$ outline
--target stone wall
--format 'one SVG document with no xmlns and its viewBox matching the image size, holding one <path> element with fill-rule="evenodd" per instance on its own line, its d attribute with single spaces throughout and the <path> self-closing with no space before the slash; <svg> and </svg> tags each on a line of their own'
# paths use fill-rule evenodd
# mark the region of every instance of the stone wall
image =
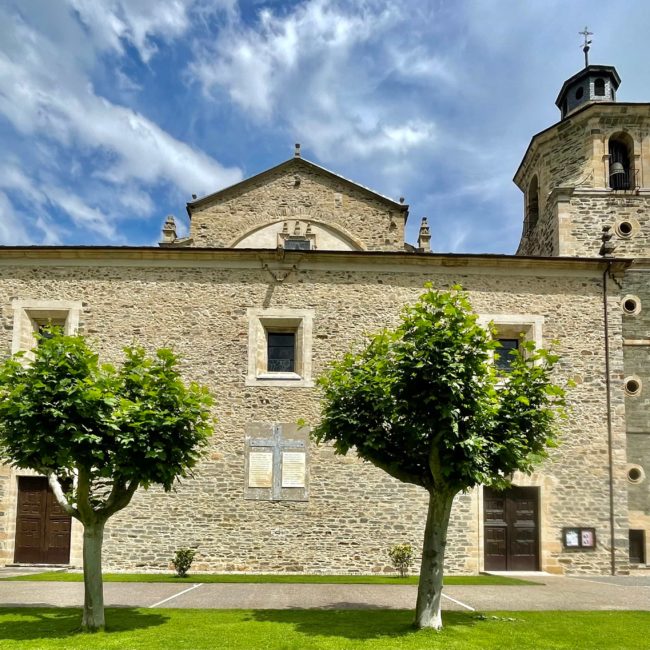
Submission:
<svg viewBox="0 0 650 650">
<path fill-rule="evenodd" d="M 525 194 L 533 176 L 537 174 L 539 181 L 540 209 L 543 217 L 534 228 L 525 228 L 517 254 L 530 255 L 598 256 L 603 225 L 615 226 L 623 220 L 631 220 L 635 232 L 629 238 L 617 236 L 616 255 L 620 257 L 641 255 L 646 256 L 650 253 L 650 240 L 645 227 L 648 217 L 650 177 L 650 104 L 600 104 L 585 107 L 566 119 L 534 137 L 515 178 L 516 183 Z M 612 190 L 609 186 L 609 137 L 623 132 L 634 142 L 631 166 L 635 171 L 629 190 Z M 555 223 L 558 239 L 556 244 L 550 234 L 551 222 Z"/>
<path fill-rule="evenodd" d="M 636 466 L 641 468 L 643 474 L 640 482 L 628 482 L 630 522 L 630 528 L 645 530 L 646 546 L 646 563 L 650 557 L 650 273 L 643 262 L 637 262 L 625 276 L 623 287 L 624 296 L 638 300 L 638 310 L 634 313 L 623 313 L 623 326 L 625 365 L 625 376 L 639 381 L 641 388 L 637 395 L 626 395 L 627 457 L 628 467 Z"/>
<path fill-rule="evenodd" d="M 426 280 L 443 289 L 459 282 L 468 290 L 474 309 L 481 313 L 543 316 L 544 344 L 556 340 L 561 357 L 558 380 L 572 379 L 576 385 L 569 393 L 570 417 L 563 424 L 562 442 L 537 474 L 517 481 L 542 487 L 542 568 L 553 572 L 608 573 L 611 559 L 607 418 L 605 393 L 601 269 L 596 263 L 412 255 L 378 256 L 322 254 L 287 254 L 286 267 L 298 266 L 280 283 L 260 263 L 260 255 L 273 264 L 273 253 L 184 250 L 86 253 L 101 259 L 84 259 L 84 251 L 42 253 L 42 259 L 0 259 L 0 344 L 9 354 L 13 321 L 11 299 L 82 300 L 81 328 L 107 361 L 119 361 L 122 347 L 136 340 L 150 350 L 169 344 L 182 356 L 184 376 L 208 385 L 216 398 L 214 414 L 218 422 L 207 456 L 192 478 L 167 495 L 158 489 L 139 490 L 129 508 L 113 518 L 107 528 L 104 559 L 106 570 L 166 569 L 176 547 L 198 545 L 196 569 L 220 571 L 387 572 L 390 545 L 408 541 L 419 549 L 427 505 L 423 490 L 397 482 L 379 470 L 353 457 L 335 457 L 331 447 L 310 448 L 310 499 L 304 503 L 244 500 L 244 431 L 249 421 L 317 422 L 319 411 L 316 388 L 245 385 L 248 359 L 248 308 L 313 309 L 313 373 L 317 377 L 329 363 L 359 342 L 365 333 L 396 324 L 401 307 L 416 300 Z M 480 494 L 476 491 L 457 497 L 449 537 L 448 570 L 461 573 L 482 569 Z M 616 555 L 618 566 L 625 567 L 627 557 L 627 521 L 623 392 L 618 385 L 612 396 Z M 6 500 L 7 484 L 16 478 L 5 470 L 0 476 L 0 535 L 0 559 L 11 562 L 13 545 L 9 521 L 16 504 Z M 599 543 L 596 552 L 569 553 L 560 544 L 563 526 L 595 526 Z M 620 296 L 614 293 L 609 299 L 613 373 L 619 385 L 623 374 Z M 81 563 L 77 546 L 72 562 Z"/>
<path fill-rule="evenodd" d="M 301 220 L 327 224 L 341 231 L 361 249 L 399 251 L 403 250 L 406 211 L 401 206 L 328 173 L 309 163 L 297 159 L 218 194 L 215 199 L 192 209 L 190 235 L 193 239 L 193 247 L 232 247 L 245 235 L 258 227 L 280 221 Z"/>
</svg>

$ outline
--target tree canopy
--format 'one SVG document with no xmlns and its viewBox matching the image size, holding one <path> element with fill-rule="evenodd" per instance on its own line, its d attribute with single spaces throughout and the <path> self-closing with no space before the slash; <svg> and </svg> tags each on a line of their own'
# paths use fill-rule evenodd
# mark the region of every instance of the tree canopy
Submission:
<svg viewBox="0 0 650 650">
<path fill-rule="evenodd" d="M 563 404 L 564 390 L 551 381 L 551 372 L 559 357 L 522 340 L 520 353 L 515 351 L 508 374 L 499 374 L 493 361 L 500 348 L 493 331 L 480 325 L 465 293 L 457 286 L 451 292 L 435 291 L 429 286 L 417 303 L 404 309 L 399 326 L 371 336 L 364 347 L 334 363 L 318 381 L 323 393 L 321 422 L 312 431 L 317 442 L 332 442 L 337 453 L 345 454 L 353 448 L 358 455 L 400 480 L 423 487 L 431 494 L 427 536 L 436 538 L 432 554 L 443 552 L 451 504 L 456 493 L 480 484 L 506 486 L 513 471 L 530 472 L 556 442 L 555 415 Z M 416 614 L 419 625 L 439 627 L 439 594 L 437 620 L 431 609 Z M 425 537 L 420 587 L 422 591 L 433 568 L 426 555 L 429 540 Z M 430 584 L 432 590 L 441 588 L 442 572 L 439 585 Z M 436 600 L 431 593 L 422 599 Z"/>
<path fill-rule="evenodd" d="M 104 524 L 111 515 L 127 506 L 139 486 L 147 487 L 156 484 L 169 492 L 178 478 L 186 477 L 199 460 L 212 430 L 210 411 L 212 399 L 207 390 L 192 382 L 186 385 L 179 372 L 177 358 L 170 349 L 160 349 L 150 358 L 142 347 L 126 347 L 124 362 L 118 367 L 101 363 L 82 336 L 66 336 L 57 328 L 51 328 L 38 335 L 32 361 L 22 352 L 0 365 L 0 455 L 4 461 L 20 468 L 29 468 L 47 476 L 57 499 L 65 511 L 84 524 L 84 569 L 86 581 L 86 603 L 83 625 L 91 630 L 104 625 L 101 595 L 101 548 Z"/>
</svg>

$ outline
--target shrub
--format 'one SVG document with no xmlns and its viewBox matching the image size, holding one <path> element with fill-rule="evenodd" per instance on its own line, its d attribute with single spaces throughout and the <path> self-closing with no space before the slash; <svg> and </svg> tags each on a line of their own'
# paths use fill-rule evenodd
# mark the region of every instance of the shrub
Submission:
<svg viewBox="0 0 650 650">
<path fill-rule="evenodd" d="M 181 548 L 176 550 L 174 559 L 171 561 L 178 577 L 185 577 L 190 568 L 196 553 L 196 549 L 186 548 Z"/>
<path fill-rule="evenodd" d="M 414 563 L 413 550 L 411 544 L 397 544 L 390 548 L 388 553 L 393 565 L 399 573 L 401 577 L 407 577 L 409 569 Z"/>
</svg>

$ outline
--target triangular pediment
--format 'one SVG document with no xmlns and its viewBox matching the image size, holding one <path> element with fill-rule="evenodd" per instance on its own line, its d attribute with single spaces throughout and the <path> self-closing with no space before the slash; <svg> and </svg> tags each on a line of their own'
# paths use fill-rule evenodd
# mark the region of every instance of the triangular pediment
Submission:
<svg viewBox="0 0 650 650">
<path fill-rule="evenodd" d="M 264 184 L 268 180 L 282 174 L 289 174 L 307 170 L 315 176 L 321 175 L 325 178 L 339 182 L 350 189 L 365 194 L 370 198 L 384 202 L 388 205 L 402 212 L 408 212 L 408 205 L 394 200 L 367 187 L 344 177 L 301 157 L 294 157 L 282 163 L 232 185 L 187 203 L 187 209 L 190 219 L 194 212 L 215 204 L 224 199 L 230 199 L 239 194 L 243 194 L 251 189 Z"/>
<path fill-rule="evenodd" d="M 271 248 L 308 245 L 281 236 L 287 231 L 311 229 L 314 239 L 309 245 L 309 250 L 403 250 L 404 227 L 408 214 L 408 205 L 391 199 L 302 158 L 295 157 L 272 168 L 227 188 L 188 203 L 187 209 L 191 219 L 190 235 L 194 246 L 226 248 L 238 247 Z"/>
</svg>

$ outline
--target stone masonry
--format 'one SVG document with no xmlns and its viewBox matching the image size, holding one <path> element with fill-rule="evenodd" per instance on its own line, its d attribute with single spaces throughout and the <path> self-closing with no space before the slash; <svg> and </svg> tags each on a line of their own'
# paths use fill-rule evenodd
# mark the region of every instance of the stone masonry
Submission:
<svg viewBox="0 0 650 650">
<path fill-rule="evenodd" d="M 169 344 L 182 356 L 184 376 L 207 385 L 216 397 L 216 430 L 207 456 L 194 476 L 168 495 L 157 489 L 139 490 L 130 507 L 111 520 L 105 541 L 106 570 L 166 569 L 176 547 L 197 545 L 196 569 L 226 571 L 379 572 L 387 570 L 387 548 L 394 543 L 410 542 L 419 549 L 426 509 L 425 494 L 352 457 L 335 457 L 330 447 L 310 449 L 310 499 L 304 503 L 244 500 L 244 432 L 248 421 L 316 422 L 319 413 L 316 388 L 245 386 L 247 363 L 247 307 L 313 308 L 313 360 L 315 377 L 334 359 L 362 340 L 364 334 L 396 323 L 401 306 L 416 299 L 426 280 L 443 289 L 460 282 L 469 292 L 473 306 L 480 313 L 543 316 L 543 343 L 555 340 L 562 359 L 557 376 L 561 383 L 571 378 L 577 385 L 569 392 L 570 418 L 563 426 L 562 443 L 533 477 L 518 477 L 518 484 L 541 486 L 542 568 L 554 572 L 607 573 L 611 556 L 602 312 L 602 263 L 558 260 L 532 264 L 527 259 L 401 254 L 381 255 L 286 252 L 281 263 L 272 252 L 155 249 L 142 251 L 22 250 L 0 254 L 0 299 L 5 350 L 10 346 L 13 314 L 10 303 L 14 297 L 82 301 L 80 329 L 96 345 L 105 360 L 118 361 L 122 347 L 136 339 L 151 350 Z M 448 569 L 461 574 L 482 569 L 481 490 L 457 498 L 449 536 Z M 613 445 L 616 487 L 625 480 L 625 442 L 623 418 L 622 345 L 611 349 L 615 381 Z M 0 558 L 11 563 L 15 505 L 6 500 L 14 470 L 5 470 L 1 483 Z M 560 543 L 563 526 L 595 525 L 599 542 L 596 551 L 567 552 Z M 615 554 L 620 567 L 626 563 L 627 508 L 625 497 L 615 500 Z M 621 334 L 620 296 L 614 293 L 609 300 L 611 328 Z M 294 270 L 280 283 L 259 260 Z M 80 564 L 78 537 L 71 562 Z"/>
<path fill-rule="evenodd" d="M 517 256 L 436 255 L 403 243 L 408 207 L 355 184 L 298 156 L 246 181 L 189 203 L 190 237 L 177 241 L 173 217 L 166 220 L 163 248 L 0 248 L 0 344 L 7 354 L 33 340 L 29 327 L 37 316 L 54 318 L 87 336 L 106 361 L 120 361 L 122 348 L 136 340 L 150 350 L 169 345 L 182 357 L 183 376 L 206 385 L 215 396 L 216 429 L 207 454 L 193 476 L 168 495 L 156 488 L 138 491 L 130 506 L 111 520 L 107 529 L 104 558 L 106 570 L 167 570 L 175 550 L 185 545 L 198 548 L 195 569 L 208 571 L 373 573 L 390 571 L 387 551 L 392 544 L 407 542 L 421 547 L 426 505 L 425 491 L 399 482 L 354 456 L 337 457 L 331 447 L 308 444 L 306 482 L 297 489 L 279 486 L 275 502 L 247 482 L 247 431 L 290 430 L 300 420 L 315 424 L 319 416 L 318 390 L 313 383 L 329 362 L 360 343 L 366 334 L 397 323 L 402 307 L 415 301 L 427 281 L 444 290 L 460 282 L 478 314 L 489 315 L 508 337 L 527 331 L 561 355 L 556 381 L 568 385 L 569 418 L 561 424 L 561 443 L 531 476 L 514 475 L 513 485 L 539 490 L 539 568 L 558 574 L 620 573 L 629 571 L 629 530 L 645 531 L 646 559 L 650 556 L 650 419 L 650 357 L 650 105 L 601 101 L 578 106 L 559 123 L 534 136 L 514 179 L 525 195 L 524 229 Z M 447 569 L 457 573 L 473 573 L 484 569 L 483 489 L 457 496 L 448 535 Z M 0 562 L 14 560 L 18 477 L 31 473 L 0 466 Z M 297 371 L 270 377 L 266 338 L 283 326 L 294 332 Z M 609 145 L 626 142 L 631 183 L 625 190 L 611 188 Z M 595 528 L 595 549 L 565 548 L 563 528 Z M 75 524 L 72 531 L 71 564 L 81 564 L 81 529 Z M 601 251 L 603 225 L 610 227 L 615 252 Z"/>
<path fill-rule="evenodd" d="M 327 224 L 339 230 L 356 244 L 355 249 L 368 250 L 400 251 L 404 249 L 404 229 L 407 213 L 407 206 L 383 197 L 300 158 L 294 158 L 270 170 L 232 187 L 189 204 L 188 208 L 191 218 L 190 236 L 195 247 L 234 247 L 241 238 L 256 228 L 275 222 L 299 219 Z"/>
<path fill-rule="evenodd" d="M 647 310 L 650 305 L 650 152 L 650 105 L 610 102 L 588 103 L 557 124 L 534 136 L 515 177 L 515 181 L 524 193 L 526 206 L 531 205 L 531 182 L 536 177 L 539 184 L 538 206 L 539 218 L 535 225 L 533 212 L 528 207 L 518 254 L 525 255 L 597 257 L 601 252 L 603 227 L 609 227 L 614 258 L 635 258 L 634 264 L 625 274 L 610 279 L 621 293 L 622 333 L 624 356 L 625 419 L 627 432 L 627 478 L 618 488 L 629 495 L 629 529 L 645 531 L 645 559 L 650 558 L 650 501 L 646 474 L 650 474 L 650 416 L 648 391 L 650 387 L 650 317 Z M 629 166 L 629 185 L 624 189 L 613 189 L 611 177 L 610 143 L 613 139 L 626 143 Z"/>
</svg>

